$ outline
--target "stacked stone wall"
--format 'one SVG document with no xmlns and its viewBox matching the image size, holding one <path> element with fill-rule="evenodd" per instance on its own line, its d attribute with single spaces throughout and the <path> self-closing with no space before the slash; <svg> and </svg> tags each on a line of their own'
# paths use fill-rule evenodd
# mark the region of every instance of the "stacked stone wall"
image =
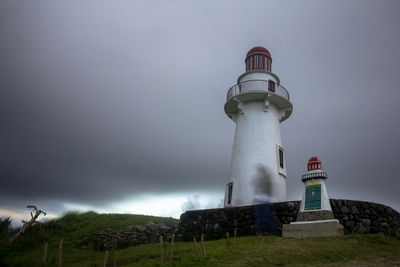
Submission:
<svg viewBox="0 0 400 267">
<path fill-rule="evenodd" d="M 215 239 L 224 238 L 226 232 L 232 233 L 237 230 L 237 236 L 255 235 L 256 231 L 254 213 L 254 209 L 263 205 L 201 210 L 187 211 L 181 215 L 180 222 L 178 230 L 173 222 L 167 221 L 162 224 L 158 224 L 151 222 L 144 226 L 131 226 L 125 229 L 116 231 L 111 229 L 93 233 L 92 238 L 95 248 L 100 249 L 105 249 L 113 247 L 123 248 L 127 246 L 143 244 L 158 241 L 161 234 L 165 240 L 169 240 L 172 234 L 176 234 L 177 240 L 193 240 L 193 236 L 200 238 L 200 234 L 204 233 L 207 239 Z M 345 227 L 345 233 L 378 233 L 390 228 L 400 228 L 400 213 L 388 206 L 371 202 L 336 199 L 330 199 L 333 215 Z M 267 204 L 263 204 L 270 207 L 270 217 L 273 222 L 263 234 L 267 234 L 281 236 L 283 224 L 287 224 L 296 220 L 300 205 L 300 201 L 290 201 Z"/>
<path fill-rule="evenodd" d="M 178 231 L 178 238 L 185 240 L 190 240 L 195 236 L 199 236 L 202 232 L 206 235 L 208 239 L 214 239 L 223 238 L 226 232 L 233 233 L 236 229 L 238 235 L 254 235 L 256 232 L 254 213 L 256 206 L 246 206 L 240 207 L 202 210 L 188 211 L 181 215 L 181 219 Z M 370 202 L 338 199 L 330 199 L 331 206 L 334 216 L 345 227 L 345 233 L 378 233 L 383 231 L 388 228 L 396 228 L 400 227 L 400 214 L 395 210 L 385 205 Z M 295 221 L 300 207 L 300 201 L 290 201 L 277 203 L 263 204 L 270 206 L 272 220 L 274 223 L 264 234 L 276 235 L 280 236 L 282 232 L 282 225 Z"/>
<path fill-rule="evenodd" d="M 129 246 L 144 244 L 158 241 L 160 236 L 163 236 L 164 240 L 170 240 L 171 236 L 176 232 L 176 228 L 175 224 L 171 221 L 167 221 L 162 224 L 158 224 L 151 222 L 144 226 L 130 226 L 122 230 L 114 230 L 109 228 L 104 231 L 96 232 L 92 234 L 92 240 L 94 244 L 95 249 L 99 249 L 101 250 L 115 248 L 123 248 Z"/>
</svg>

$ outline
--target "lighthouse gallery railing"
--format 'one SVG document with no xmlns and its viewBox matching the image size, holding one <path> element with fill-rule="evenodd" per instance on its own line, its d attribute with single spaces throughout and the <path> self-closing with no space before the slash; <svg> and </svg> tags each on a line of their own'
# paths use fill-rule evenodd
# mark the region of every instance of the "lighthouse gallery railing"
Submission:
<svg viewBox="0 0 400 267">
<path fill-rule="evenodd" d="M 250 81 L 245 81 L 235 85 L 231 87 L 228 91 L 227 96 L 227 100 L 236 95 L 253 91 L 266 91 L 274 93 L 288 100 L 289 100 L 289 94 L 287 90 L 282 86 L 278 84 L 271 80 L 265 81 L 267 80 L 248 80 Z"/>
</svg>

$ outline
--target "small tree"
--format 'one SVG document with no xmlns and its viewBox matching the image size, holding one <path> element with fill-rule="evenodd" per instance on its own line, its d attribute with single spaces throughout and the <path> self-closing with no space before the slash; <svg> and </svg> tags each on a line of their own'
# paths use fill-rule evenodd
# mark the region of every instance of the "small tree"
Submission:
<svg viewBox="0 0 400 267">
<path fill-rule="evenodd" d="M 41 210 L 38 210 L 36 206 L 30 205 L 27 206 L 28 209 L 32 209 L 35 211 L 35 215 L 34 216 L 32 212 L 30 212 L 31 216 L 31 220 L 29 222 L 22 220 L 23 225 L 20 229 L 14 236 L 10 238 L 9 242 L 11 243 L 27 230 L 32 224 L 36 222 L 37 219 L 42 213 L 45 217 L 46 213 Z"/>
</svg>

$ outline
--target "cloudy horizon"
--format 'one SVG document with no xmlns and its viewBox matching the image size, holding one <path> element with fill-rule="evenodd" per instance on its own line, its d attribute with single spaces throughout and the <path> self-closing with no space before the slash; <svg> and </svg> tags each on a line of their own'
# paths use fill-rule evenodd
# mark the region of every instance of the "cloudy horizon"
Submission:
<svg viewBox="0 0 400 267">
<path fill-rule="evenodd" d="M 217 1 L 61 1 L 40 0 L 36 1 L 1 1 L 0 10 L 0 216 L 11 216 L 19 219 L 29 214 L 25 205 L 34 204 L 55 217 L 69 210 L 132 213 L 178 217 L 185 202 L 193 200 L 198 208 L 211 208 L 220 206 L 227 180 L 235 125 L 224 113 L 223 107 L 228 89 L 245 70 L 244 61 L 246 51 L 255 46 L 264 46 L 270 51 L 273 59 L 272 70 L 288 90 L 293 107 L 293 115 L 281 124 L 282 141 L 286 152 L 288 200 L 300 200 L 303 189 L 301 178 L 310 157 L 318 155 L 328 176 L 327 187 L 330 197 L 378 202 L 400 210 L 398 164 L 400 125 L 399 115 L 400 52 L 400 2 L 396 1 Z"/>
</svg>

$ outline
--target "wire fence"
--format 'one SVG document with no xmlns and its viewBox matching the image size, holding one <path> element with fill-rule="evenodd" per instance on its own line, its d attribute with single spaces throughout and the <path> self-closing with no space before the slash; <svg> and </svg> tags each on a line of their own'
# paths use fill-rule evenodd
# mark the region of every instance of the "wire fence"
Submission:
<svg viewBox="0 0 400 267">
<path fill-rule="evenodd" d="M 15 242 L 12 246 L 3 241 L 0 247 L 0 266 L 9 266 L 10 263 L 13 266 L 25 266 L 26 261 L 21 265 L 17 262 L 12 262 L 17 258 L 21 259 L 25 257 L 29 257 L 29 266 L 59 266 L 57 267 L 67 266 L 72 253 L 76 250 L 70 240 L 61 238 L 58 242 L 43 241 L 41 250 L 34 250 L 22 242 Z M 102 251 L 97 251 L 96 255 L 86 255 L 90 260 L 86 261 L 85 266 L 111 266 L 115 267 L 140 261 L 143 257 L 137 258 L 138 257 L 127 258 L 126 255 L 121 259 L 119 259 L 121 252 L 117 249 L 113 248 Z M 164 240 L 162 234 L 159 239 L 159 247 L 155 246 L 150 254 L 160 256 L 151 259 L 159 262 L 162 265 L 166 263 L 178 263 L 175 258 L 176 248 L 174 244 L 175 236 L 173 233 L 172 236 L 168 241 Z M 205 236 L 202 232 L 198 241 L 193 235 L 193 246 L 190 254 L 196 257 L 207 257 L 207 250 L 205 242 Z M 232 233 L 226 232 L 226 250 L 230 250 L 234 247 L 237 234 L 237 229 Z M 188 253 L 187 248 L 185 250 L 178 254 L 184 254 Z M 76 257 L 82 258 L 82 255 L 76 255 Z M 64 259 L 64 253 L 67 258 L 67 260 Z M 36 240 L 36 248 L 38 244 Z M 77 264 L 76 260 L 73 264 Z"/>
</svg>

